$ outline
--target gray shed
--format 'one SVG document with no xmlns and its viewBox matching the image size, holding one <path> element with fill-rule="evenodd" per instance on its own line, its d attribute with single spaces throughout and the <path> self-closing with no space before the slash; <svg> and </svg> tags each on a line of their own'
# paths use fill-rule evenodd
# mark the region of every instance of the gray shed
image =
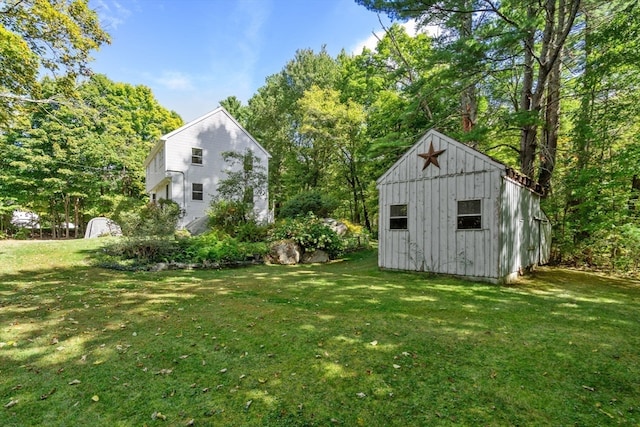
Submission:
<svg viewBox="0 0 640 427">
<path fill-rule="evenodd" d="M 480 152 L 431 129 L 376 181 L 379 194 L 379 250 L 378 263 L 380 268 L 432 272 L 497 283 L 513 282 L 525 269 L 548 262 L 550 252 L 551 226 L 540 206 L 541 189 L 536 184 L 507 166 Z"/>
</svg>

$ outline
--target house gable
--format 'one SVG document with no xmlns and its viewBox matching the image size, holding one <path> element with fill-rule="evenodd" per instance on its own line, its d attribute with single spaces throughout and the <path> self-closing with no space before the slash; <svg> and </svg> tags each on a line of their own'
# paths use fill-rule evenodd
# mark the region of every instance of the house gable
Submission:
<svg viewBox="0 0 640 427">
<path fill-rule="evenodd" d="M 271 156 L 222 106 L 215 110 L 163 136 L 154 147 L 145 161 L 146 171 L 146 187 L 153 200 L 164 198 L 172 199 L 181 206 L 185 214 L 179 225 L 183 226 L 191 221 L 205 216 L 215 195 L 220 181 L 225 178 L 225 170 L 228 166 L 224 161 L 222 153 L 229 151 L 243 153 L 249 149 L 267 170 L 268 163 Z M 255 197 L 254 203 L 258 219 L 269 220 L 268 195 Z"/>
</svg>

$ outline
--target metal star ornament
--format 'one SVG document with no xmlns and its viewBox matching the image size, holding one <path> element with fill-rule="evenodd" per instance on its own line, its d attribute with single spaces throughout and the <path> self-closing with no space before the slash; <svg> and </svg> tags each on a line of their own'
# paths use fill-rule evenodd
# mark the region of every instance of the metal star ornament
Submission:
<svg viewBox="0 0 640 427">
<path fill-rule="evenodd" d="M 433 143 L 434 142 L 430 142 L 430 146 L 428 152 L 419 154 L 417 155 L 425 160 L 422 170 L 424 171 L 430 164 L 434 164 L 436 167 L 440 168 L 437 157 L 447 150 L 434 150 Z"/>
</svg>

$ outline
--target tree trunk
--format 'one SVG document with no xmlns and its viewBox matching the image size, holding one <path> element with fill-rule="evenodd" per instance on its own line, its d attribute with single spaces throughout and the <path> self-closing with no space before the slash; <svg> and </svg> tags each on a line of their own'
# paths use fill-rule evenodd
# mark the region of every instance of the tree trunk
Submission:
<svg viewBox="0 0 640 427">
<path fill-rule="evenodd" d="M 524 56 L 523 61 L 524 69 L 519 112 L 522 114 L 527 114 L 532 111 L 533 88 L 534 72 L 534 59 L 533 52 L 535 41 L 535 28 L 529 28 L 524 41 Z M 533 176 L 535 160 L 536 147 L 536 128 L 535 124 L 527 124 L 522 127 L 521 132 L 520 152 L 521 172 L 530 177 Z M 532 21 L 535 18 L 536 12 L 532 3 L 530 2 L 527 8 L 527 18 Z M 527 118 L 528 123 L 531 119 Z"/>
<path fill-rule="evenodd" d="M 475 83 L 471 83 L 466 86 L 461 95 L 462 128 L 464 132 L 471 132 L 475 126 L 477 119 L 477 88 Z M 472 38 L 473 34 L 473 14 L 469 13 L 465 13 L 461 15 L 460 28 L 460 33 L 463 38 Z M 463 9 L 468 10 L 471 9 L 470 5 L 465 4 Z"/>
</svg>

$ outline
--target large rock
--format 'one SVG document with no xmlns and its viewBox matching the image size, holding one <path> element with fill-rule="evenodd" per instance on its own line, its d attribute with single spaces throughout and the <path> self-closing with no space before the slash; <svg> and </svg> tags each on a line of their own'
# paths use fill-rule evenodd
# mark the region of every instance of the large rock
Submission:
<svg viewBox="0 0 640 427">
<path fill-rule="evenodd" d="M 192 236 L 196 236 L 204 233 L 210 229 L 209 224 L 209 216 L 205 216 L 193 220 L 187 224 L 186 223 L 185 229 L 187 229 Z"/>
<path fill-rule="evenodd" d="M 298 244 L 291 240 L 283 240 L 272 243 L 269 253 L 267 256 L 267 262 L 275 264 L 292 265 L 299 263 L 301 258 L 302 250 Z"/>
<path fill-rule="evenodd" d="M 326 218 L 323 220 L 326 225 L 331 229 L 339 236 L 343 236 L 347 234 L 349 230 L 348 229 L 347 225 L 341 222 L 331 218 Z"/>
<path fill-rule="evenodd" d="M 325 251 L 321 250 L 316 250 L 311 252 L 305 252 L 302 258 L 302 263 L 308 264 L 315 263 L 324 263 L 330 261 L 329 255 Z"/>
</svg>

